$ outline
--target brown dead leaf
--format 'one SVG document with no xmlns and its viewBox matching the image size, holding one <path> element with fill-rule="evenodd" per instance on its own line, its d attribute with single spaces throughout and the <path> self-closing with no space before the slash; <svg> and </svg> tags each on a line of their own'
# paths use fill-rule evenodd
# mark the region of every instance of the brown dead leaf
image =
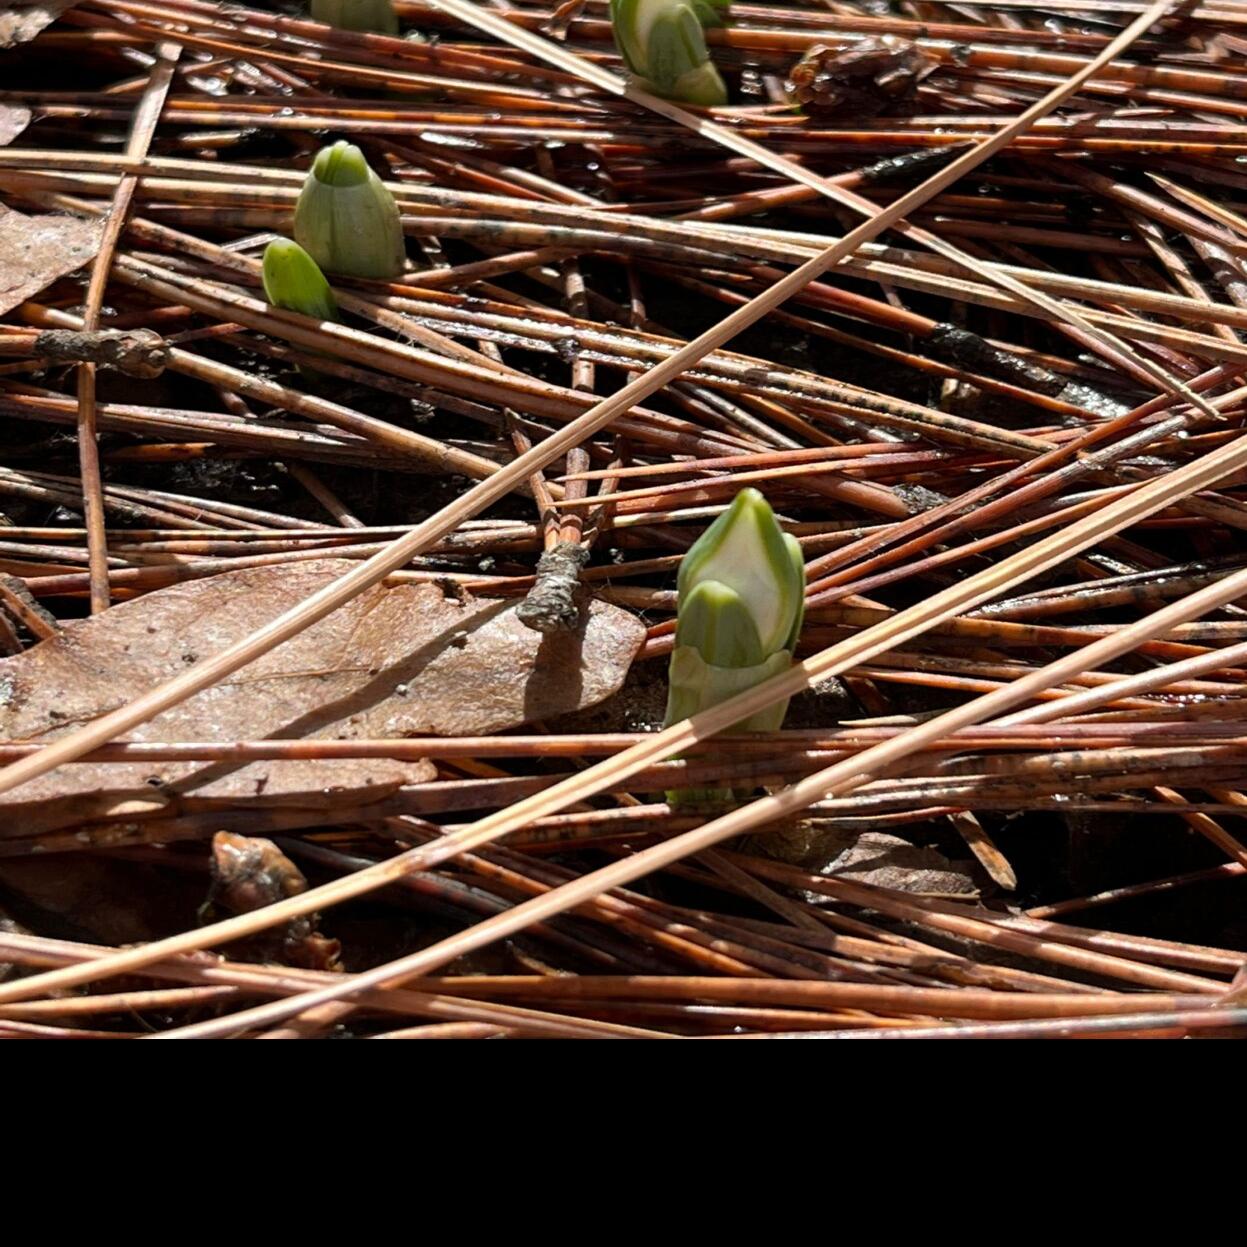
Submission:
<svg viewBox="0 0 1247 1247">
<path fill-rule="evenodd" d="M 64 12 L 75 5 L 79 0 L 13 0 L 0 6 L 0 49 L 12 47 L 32 39 L 53 22 Z"/>
<path fill-rule="evenodd" d="M 934 848 L 916 846 L 896 836 L 878 831 L 859 831 L 839 825 L 836 820 L 810 819 L 800 820 L 787 829 L 757 837 L 752 843 L 760 851 L 815 872 L 902 892 L 948 894 L 974 894 L 977 889 L 968 867 L 950 860 Z"/>
<path fill-rule="evenodd" d="M 544 636 L 524 626 L 515 616 L 516 601 L 448 598 L 433 584 L 377 586 L 241 671 L 139 727 L 128 739 L 139 741 L 228 741 L 265 738 L 367 738 L 490 733 L 591 705 L 618 690 L 645 635 L 636 617 L 604 602 L 587 602 L 578 631 Z M 343 560 L 323 560 L 291 567 L 260 567 L 176 585 L 67 625 L 62 633 L 0 663 L 0 740 L 48 740 L 111 710 L 249 634 L 357 565 Z M 1 836 L 23 837 L 79 822 L 165 817 L 212 809 L 278 805 L 320 809 L 334 802 L 355 806 L 434 777 L 430 764 L 384 760 L 331 759 L 234 763 L 77 764 L 66 766 L 0 797 Z"/>
<path fill-rule="evenodd" d="M 103 223 L 59 214 L 29 216 L 0 205 L 0 315 L 40 292 L 57 279 L 85 265 L 95 257 L 100 246 Z"/>
<path fill-rule="evenodd" d="M 0 104 L 0 147 L 7 145 L 27 128 L 31 119 L 31 114 L 28 109 L 15 106 Z"/>
<path fill-rule="evenodd" d="M 60 854 L 0 860 L 0 903 L 39 934 L 114 945 L 146 941 L 187 928 L 202 892 L 202 878 L 193 873 L 169 869 L 147 863 L 81 855 Z"/>
<path fill-rule="evenodd" d="M 898 837 L 880 832 L 865 832 L 852 837 L 853 843 L 826 866 L 823 873 L 898 891 L 945 894 L 971 894 L 977 891 L 971 877 L 935 849 L 913 845 Z"/>
</svg>

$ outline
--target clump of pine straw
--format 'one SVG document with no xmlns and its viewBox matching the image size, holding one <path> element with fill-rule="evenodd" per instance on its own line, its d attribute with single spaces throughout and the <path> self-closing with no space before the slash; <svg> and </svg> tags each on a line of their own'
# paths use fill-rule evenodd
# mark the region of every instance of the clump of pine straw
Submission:
<svg viewBox="0 0 1247 1247">
<path fill-rule="evenodd" d="M 188 636 L 186 669 L 44 739 L 0 741 L 0 803 L 75 766 L 202 762 L 212 775 L 264 760 L 320 769 L 346 759 L 430 763 L 431 781 L 338 793 L 316 803 L 139 794 L 108 818 L 45 831 L 9 826 L 0 844 L 0 1035 L 62 1037 L 129 1034 L 407 1037 L 1188 1036 L 1247 1028 L 1241 927 L 1224 917 L 1247 868 L 1241 829 L 1247 570 L 1236 546 L 1247 521 L 1247 346 L 1246 77 L 1234 11 L 1008 9 L 973 0 L 880 16 L 868 5 L 733 6 L 731 25 L 704 32 L 730 102 L 712 110 L 660 99 L 623 74 L 604 3 L 493 9 L 453 0 L 396 3 L 400 34 L 345 31 L 272 11 L 191 0 L 85 0 L 2 55 L 0 203 L 8 213 L 91 222 L 95 258 L 5 311 L 0 328 L 0 409 L 17 432 L 0 449 L 0 640 L 13 663 L 75 619 L 226 572 L 346 558 L 354 569 L 226 648 Z M 549 645 L 567 642 L 594 597 L 643 618 L 647 636 L 624 690 L 598 711 L 481 736 L 176 740 L 143 737 L 143 724 L 247 673 L 281 644 L 382 583 L 438 585 L 448 599 L 499 598 Z M 693 718 L 658 729 L 680 556 L 744 488 L 761 488 L 806 561 L 805 624 L 793 666 Z M 356 145 L 395 198 L 406 240 L 407 266 L 384 281 L 330 274 L 334 316 L 270 306 L 261 281 L 264 247 L 288 237 L 308 167 L 326 139 Z M 137 888 L 155 872 L 177 896 L 221 896 L 210 845 L 218 833 L 262 839 L 266 875 L 204 925 L 188 900 L 135 933 L 90 907 L 59 926 L 34 880 L 39 860 Z M 840 92 L 795 112 L 784 83 L 805 56 Z M 136 334 L 164 371 L 123 381 L 112 367 L 116 335 Z M 341 943 L 346 967 L 298 962 L 289 932 Z M 727 730 L 792 696 L 788 728 L 744 737 Z M 875 873 L 840 856 L 844 844 L 892 845 L 898 865 Z M 950 893 L 924 886 L 918 860 L 965 885 Z M 754 796 L 670 805 L 669 791 Z"/>
</svg>

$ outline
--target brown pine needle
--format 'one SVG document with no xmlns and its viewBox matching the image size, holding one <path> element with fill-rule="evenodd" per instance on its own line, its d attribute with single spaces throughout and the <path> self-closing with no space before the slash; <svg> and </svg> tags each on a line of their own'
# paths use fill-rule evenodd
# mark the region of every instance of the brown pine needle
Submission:
<svg viewBox="0 0 1247 1247">
<path fill-rule="evenodd" d="M 110 602 L 107 549 L 96 423 L 96 364 L 85 362 L 78 365 L 78 441 L 83 490 L 83 505 L 90 555 L 91 609 L 94 614 L 106 610 Z M 106 217 L 100 248 L 93 265 L 82 317 L 82 327 L 89 332 L 99 328 L 101 311 L 113 261 L 137 184 L 135 175 L 125 175 L 118 183 Z M 157 59 L 133 122 L 125 153 L 128 160 L 143 161 L 152 141 L 182 48 L 172 42 L 161 42 L 156 49 Z"/>
</svg>

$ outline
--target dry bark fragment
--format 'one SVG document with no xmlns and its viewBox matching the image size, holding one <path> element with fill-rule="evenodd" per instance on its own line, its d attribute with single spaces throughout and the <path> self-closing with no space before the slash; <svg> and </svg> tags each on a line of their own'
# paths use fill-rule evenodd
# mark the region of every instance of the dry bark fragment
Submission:
<svg viewBox="0 0 1247 1247">
<path fill-rule="evenodd" d="M 10 48 L 33 39 L 67 10 L 77 4 L 77 0 L 12 0 L 0 7 L 0 49 Z"/>
<path fill-rule="evenodd" d="M 848 47 L 815 46 L 808 51 L 790 72 L 789 88 L 792 99 L 814 118 L 849 116 L 856 119 L 900 111 L 915 100 L 919 83 L 937 67 L 937 63 L 910 41 L 894 36 L 861 39 Z"/>
<path fill-rule="evenodd" d="M 73 330 L 44 330 L 35 339 L 34 353 L 51 361 L 62 362 L 89 362 L 106 367 L 110 367 L 134 377 L 152 379 L 162 375 L 168 363 L 169 350 L 163 338 L 152 330 L 139 328 L 130 330 L 79 331 Z"/>
<path fill-rule="evenodd" d="M 212 888 L 208 901 L 236 914 L 253 911 L 307 891 L 307 879 L 298 868 L 271 840 L 219 831 L 212 841 Z M 305 968 L 327 970 L 339 969 L 340 942 L 322 935 L 318 930 L 319 914 L 313 913 L 293 920 L 278 932 L 270 934 L 264 944 L 272 945 L 275 939 L 278 945 L 273 951 L 279 960 Z"/>
<path fill-rule="evenodd" d="M 98 252 L 103 225 L 102 220 L 89 221 L 66 215 L 52 214 L 29 216 L 0 205 L 0 315 L 37 294 L 58 279 L 90 262 Z"/>
<path fill-rule="evenodd" d="M 31 121 L 31 110 L 22 107 L 0 104 L 0 146 L 8 145 L 15 138 L 24 131 Z"/>
</svg>

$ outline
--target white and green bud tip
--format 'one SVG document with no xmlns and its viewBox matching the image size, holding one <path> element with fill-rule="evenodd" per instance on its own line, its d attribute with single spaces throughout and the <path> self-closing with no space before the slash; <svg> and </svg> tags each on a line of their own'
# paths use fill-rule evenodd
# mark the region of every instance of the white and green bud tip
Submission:
<svg viewBox="0 0 1247 1247">
<path fill-rule="evenodd" d="M 400 26 L 391 0 L 311 0 L 310 13 L 312 20 L 342 29 L 355 32 L 397 35 Z"/>
<path fill-rule="evenodd" d="M 728 0 L 609 0 L 615 42 L 630 70 L 656 95 L 706 107 L 727 103 L 726 87 L 709 54 L 702 27 L 726 25 Z"/>
<path fill-rule="evenodd" d="M 686 554 L 679 570 L 677 632 L 669 668 L 668 725 L 697 714 L 788 669 L 804 615 L 805 572 L 801 549 L 795 539 L 781 530 L 764 495 L 752 488 L 743 490 Z M 788 708 L 786 699 L 734 725 L 734 731 L 767 731 L 779 729 Z M 683 795 L 706 798 L 732 795 L 717 791 Z"/>
<path fill-rule="evenodd" d="M 277 239 L 267 245 L 263 258 L 262 269 L 263 286 L 268 301 L 274 306 L 326 321 L 339 321 L 339 315 L 333 291 L 313 258 L 297 243 L 287 239 Z"/>
<path fill-rule="evenodd" d="M 343 141 L 320 150 L 314 161 L 299 198 L 294 217 L 295 239 L 324 270 L 351 276 L 383 280 L 395 278 L 403 271 L 406 255 L 399 211 L 392 195 L 370 167 L 359 148 Z"/>
</svg>

